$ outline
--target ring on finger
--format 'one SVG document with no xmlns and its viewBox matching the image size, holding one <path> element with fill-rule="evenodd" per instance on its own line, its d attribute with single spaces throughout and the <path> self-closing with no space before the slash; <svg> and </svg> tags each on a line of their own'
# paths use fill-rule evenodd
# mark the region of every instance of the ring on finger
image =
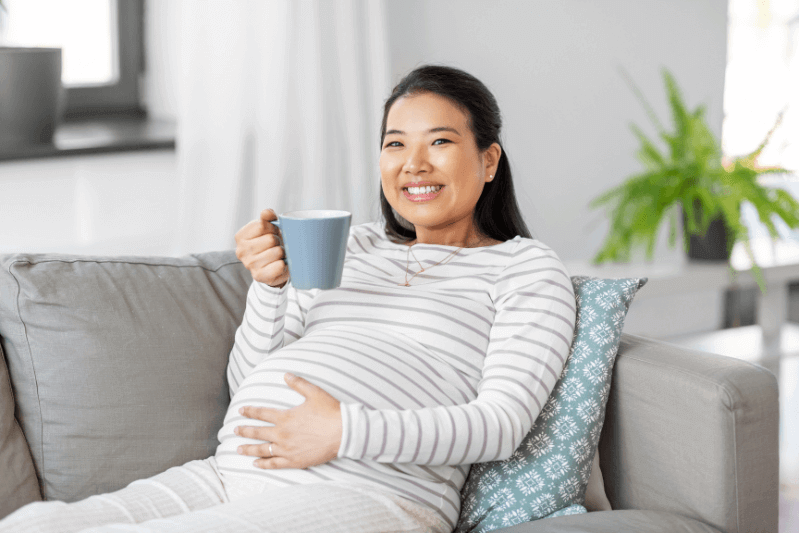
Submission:
<svg viewBox="0 0 800 533">
<path fill-rule="evenodd" d="M 274 456 L 273 449 L 272 450 L 273 443 L 270 443 L 269 448 L 270 457 L 272 457 Z"/>
</svg>

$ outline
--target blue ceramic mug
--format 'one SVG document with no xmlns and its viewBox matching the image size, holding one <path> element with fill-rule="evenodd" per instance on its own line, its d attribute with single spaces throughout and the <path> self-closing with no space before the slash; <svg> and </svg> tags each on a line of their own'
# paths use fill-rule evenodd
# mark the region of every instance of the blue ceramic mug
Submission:
<svg viewBox="0 0 800 533">
<path fill-rule="evenodd" d="M 341 281 L 352 213 L 335 210 L 305 210 L 285 213 L 278 215 L 278 220 L 272 222 L 280 231 L 292 286 L 298 289 L 332 289 L 338 287 Z"/>
</svg>

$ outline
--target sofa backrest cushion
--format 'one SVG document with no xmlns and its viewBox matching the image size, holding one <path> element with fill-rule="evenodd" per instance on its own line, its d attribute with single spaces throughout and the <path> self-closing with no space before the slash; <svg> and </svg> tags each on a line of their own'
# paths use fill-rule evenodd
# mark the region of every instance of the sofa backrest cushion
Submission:
<svg viewBox="0 0 800 533">
<path fill-rule="evenodd" d="M 9 377 L 2 348 L 0 345 L 0 481 L 0 518 L 4 517 L 20 507 L 30 502 L 41 500 L 38 484 L 28 446 L 22 431 L 15 417 L 15 404 Z"/>
<path fill-rule="evenodd" d="M 116 257 L 111 258 L 17 253 L 0 260 L 0 332 L 16 397 L 17 417 L 26 435 L 44 499 L 70 501 L 122 488 L 131 481 L 160 473 L 169 467 L 213 455 L 229 398 L 225 371 L 236 328 L 241 323 L 250 276 L 231 252 L 216 252 L 178 258 Z"/>
</svg>

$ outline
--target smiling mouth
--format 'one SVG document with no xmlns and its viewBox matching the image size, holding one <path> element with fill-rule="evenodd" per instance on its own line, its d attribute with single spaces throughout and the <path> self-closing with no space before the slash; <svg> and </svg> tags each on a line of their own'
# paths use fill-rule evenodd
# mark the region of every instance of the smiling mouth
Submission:
<svg viewBox="0 0 800 533">
<path fill-rule="evenodd" d="M 405 187 L 402 188 L 403 193 L 410 201 L 426 201 L 437 197 L 444 187 L 443 185 L 437 185 L 435 186 Z"/>
</svg>

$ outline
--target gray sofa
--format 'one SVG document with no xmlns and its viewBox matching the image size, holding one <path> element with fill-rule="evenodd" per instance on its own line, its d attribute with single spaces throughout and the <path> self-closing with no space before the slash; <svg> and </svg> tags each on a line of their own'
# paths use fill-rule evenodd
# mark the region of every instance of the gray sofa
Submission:
<svg viewBox="0 0 800 533">
<path fill-rule="evenodd" d="M 217 433 L 229 400 L 224 376 L 228 354 L 243 311 L 250 276 L 230 251 L 175 258 L 141 257 L 96 257 L 32 254 L 9 255 L 0 259 L 0 423 L 0 517 L 29 502 L 44 498 L 71 501 L 120 488 L 138 478 L 154 475 L 171 466 L 214 454 Z M 737 533 L 776 532 L 778 516 L 778 392 L 776 378 L 760 366 L 721 356 L 692 351 L 646 338 L 622 334 L 599 452 L 606 492 L 614 510 L 541 520 L 498 531 L 524 532 L 714 532 Z"/>
</svg>

